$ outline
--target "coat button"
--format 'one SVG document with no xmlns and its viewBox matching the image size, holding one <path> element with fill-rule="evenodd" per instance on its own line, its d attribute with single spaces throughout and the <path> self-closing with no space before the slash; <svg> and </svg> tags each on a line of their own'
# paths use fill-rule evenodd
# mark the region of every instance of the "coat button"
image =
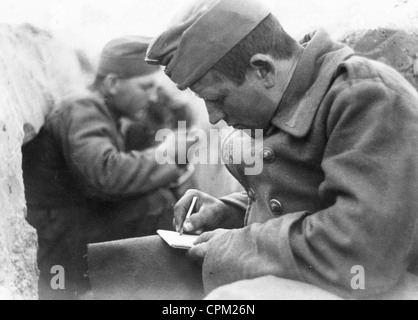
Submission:
<svg viewBox="0 0 418 320">
<path fill-rule="evenodd" d="M 278 216 L 283 214 L 283 207 L 280 201 L 274 199 L 270 201 L 270 208 L 273 213 Z"/>
<path fill-rule="evenodd" d="M 273 150 L 269 148 L 264 148 L 262 151 L 262 155 L 264 163 L 269 164 L 273 163 L 275 159 L 275 154 Z"/>
<path fill-rule="evenodd" d="M 254 202 L 256 201 L 256 194 L 254 190 L 253 189 L 249 189 L 248 191 L 248 195 L 251 201 Z"/>
</svg>

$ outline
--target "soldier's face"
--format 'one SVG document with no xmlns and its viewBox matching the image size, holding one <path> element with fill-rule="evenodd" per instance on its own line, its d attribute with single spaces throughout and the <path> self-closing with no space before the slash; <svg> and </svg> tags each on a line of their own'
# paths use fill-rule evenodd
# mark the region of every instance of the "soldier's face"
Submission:
<svg viewBox="0 0 418 320">
<path fill-rule="evenodd" d="M 242 86 L 238 86 L 221 74 L 215 71 L 210 71 L 190 88 L 198 97 L 202 98 L 205 102 L 211 124 L 215 124 L 223 120 L 229 125 L 237 129 L 259 129 L 266 130 L 269 126 L 275 110 L 274 102 L 270 100 L 265 87 L 261 81 L 255 76 L 248 74 L 245 82 Z"/>
<path fill-rule="evenodd" d="M 152 102 L 156 102 L 158 98 L 158 93 L 157 95 L 159 73 L 128 79 L 119 79 L 118 88 L 117 92 L 113 97 L 115 106 L 121 115 L 134 119 L 136 115 L 150 103 Z"/>
</svg>

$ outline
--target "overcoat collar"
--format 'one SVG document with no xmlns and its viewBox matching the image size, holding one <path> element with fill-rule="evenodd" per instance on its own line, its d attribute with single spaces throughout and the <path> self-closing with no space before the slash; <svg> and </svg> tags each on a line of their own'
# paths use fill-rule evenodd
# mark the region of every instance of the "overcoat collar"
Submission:
<svg viewBox="0 0 418 320">
<path fill-rule="evenodd" d="M 333 42 L 325 30 L 320 30 L 304 38 L 309 42 L 302 44 L 306 47 L 301 57 L 288 87 L 279 105 L 277 112 L 272 120 L 272 124 L 282 130 L 296 137 L 302 138 L 307 135 L 311 127 L 317 111 L 329 88 L 337 75 L 339 65 L 354 54 L 353 50 L 339 43 Z"/>
</svg>

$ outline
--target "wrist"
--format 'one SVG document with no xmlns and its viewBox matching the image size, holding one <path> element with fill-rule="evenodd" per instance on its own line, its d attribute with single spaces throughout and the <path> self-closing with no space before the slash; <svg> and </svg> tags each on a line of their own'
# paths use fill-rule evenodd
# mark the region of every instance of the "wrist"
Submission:
<svg viewBox="0 0 418 320">
<path fill-rule="evenodd" d="M 224 206 L 224 210 L 222 210 L 222 222 L 221 227 L 227 229 L 233 229 L 245 227 L 244 226 L 245 210 L 241 209 L 243 208 L 232 203 L 226 202 L 222 200 L 219 201 L 222 201 Z"/>
</svg>

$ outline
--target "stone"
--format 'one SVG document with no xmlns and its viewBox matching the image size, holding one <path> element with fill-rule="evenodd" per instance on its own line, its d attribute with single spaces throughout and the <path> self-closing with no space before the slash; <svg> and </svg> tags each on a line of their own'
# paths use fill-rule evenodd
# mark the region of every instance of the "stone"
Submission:
<svg viewBox="0 0 418 320">
<path fill-rule="evenodd" d="M 418 31 L 405 30 L 386 28 L 379 28 L 374 30 L 364 30 L 349 33 L 341 39 L 342 42 L 352 47 L 357 54 L 386 64 L 394 68 L 404 76 L 414 87 L 418 89 Z"/>
</svg>

